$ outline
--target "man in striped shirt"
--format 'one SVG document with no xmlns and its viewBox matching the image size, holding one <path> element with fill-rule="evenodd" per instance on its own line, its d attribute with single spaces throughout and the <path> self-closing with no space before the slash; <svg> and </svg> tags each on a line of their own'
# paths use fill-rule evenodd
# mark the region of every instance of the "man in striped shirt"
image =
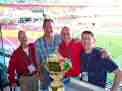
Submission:
<svg viewBox="0 0 122 91">
<path fill-rule="evenodd" d="M 46 69 L 45 67 L 44 69 L 44 65 L 46 62 L 48 57 L 55 52 L 59 45 L 61 40 L 59 35 L 58 34 L 54 34 L 53 29 L 54 23 L 52 19 L 44 19 L 43 26 L 44 34 L 41 38 L 37 39 L 36 43 L 35 41 L 36 46 L 36 50 L 37 58 L 39 66 L 38 65 L 40 72 L 39 70 L 40 74 L 40 81 L 41 85 L 39 86 L 41 86 L 41 90 L 44 91 L 48 91 L 48 86 L 50 85 L 51 79 L 49 76 L 49 74 L 47 70 Z"/>
</svg>

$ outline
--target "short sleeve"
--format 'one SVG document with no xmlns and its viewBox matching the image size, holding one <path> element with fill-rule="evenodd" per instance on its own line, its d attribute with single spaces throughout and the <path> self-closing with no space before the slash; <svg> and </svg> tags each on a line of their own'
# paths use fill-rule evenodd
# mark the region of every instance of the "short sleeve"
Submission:
<svg viewBox="0 0 122 91">
<path fill-rule="evenodd" d="M 55 46 L 57 46 L 58 47 L 62 40 L 61 41 L 61 36 L 59 34 L 55 34 L 54 39 L 55 37 L 54 42 L 55 40 Z"/>
<path fill-rule="evenodd" d="M 104 65 L 103 66 L 107 72 L 111 73 L 112 72 L 117 69 L 118 69 L 118 65 L 112 60 L 107 58 L 103 60 Z"/>
<path fill-rule="evenodd" d="M 41 52 L 40 43 L 39 39 L 35 42 L 35 47 L 36 55 L 36 59 L 40 64 L 42 60 L 41 56 Z"/>
</svg>

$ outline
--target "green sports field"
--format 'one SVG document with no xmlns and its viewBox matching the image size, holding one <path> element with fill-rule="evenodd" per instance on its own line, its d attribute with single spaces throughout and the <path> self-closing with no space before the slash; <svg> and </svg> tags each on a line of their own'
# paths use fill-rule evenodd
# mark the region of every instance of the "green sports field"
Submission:
<svg viewBox="0 0 122 91">
<path fill-rule="evenodd" d="M 96 35 L 97 41 L 97 46 L 103 47 L 107 49 L 109 50 L 107 51 L 110 51 L 114 61 L 118 64 L 121 69 L 122 67 L 122 35 L 110 35 L 112 34 L 108 35 L 104 35 L 100 34 L 102 35 L 98 34 L 100 35 Z M 110 85 L 113 79 L 113 74 L 108 74 L 108 83 L 110 83 Z"/>
</svg>

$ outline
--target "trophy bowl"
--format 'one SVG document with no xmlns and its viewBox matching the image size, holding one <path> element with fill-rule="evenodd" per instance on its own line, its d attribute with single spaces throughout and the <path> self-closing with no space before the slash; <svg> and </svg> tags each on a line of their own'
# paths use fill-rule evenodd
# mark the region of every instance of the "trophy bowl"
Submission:
<svg viewBox="0 0 122 91">
<path fill-rule="evenodd" d="M 57 55 L 55 54 L 56 55 L 52 55 L 48 57 L 47 66 L 48 72 L 49 72 L 51 77 L 53 80 L 51 83 L 51 85 L 49 89 L 49 91 L 64 91 L 64 87 L 63 80 L 64 73 L 62 69 L 61 68 L 60 62 L 58 61 L 60 61 Z"/>
</svg>

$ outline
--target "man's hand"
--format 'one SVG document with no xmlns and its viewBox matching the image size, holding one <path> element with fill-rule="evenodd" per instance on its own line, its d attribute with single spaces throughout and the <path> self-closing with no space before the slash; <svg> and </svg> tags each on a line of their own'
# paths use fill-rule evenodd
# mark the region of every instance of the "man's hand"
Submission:
<svg viewBox="0 0 122 91">
<path fill-rule="evenodd" d="M 38 70 L 35 75 L 36 75 L 37 79 L 40 80 L 40 72 Z"/>
<path fill-rule="evenodd" d="M 44 80 L 43 73 L 42 73 L 44 69 L 44 64 L 40 64 L 42 63 L 38 64 L 37 69 L 37 71 L 36 76 L 38 80 Z"/>
<path fill-rule="evenodd" d="M 44 77 L 42 73 L 38 71 L 36 74 L 35 74 L 38 80 L 44 80 Z"/>
<path fill-rule="evenodd" d="M 17 83 L 12 83 L 11 86 L 13 87 L 17 87 Z"/>
<path fill-rule="evenodd" d="M 61 61 L 60 64 L 61 70 L 64 70 L 64 61 Z"/>
<path fill-rule="evenodd" d="M 60 61 L 64 61 L 66 59 L 59 53 L 57 53 L 57 55 Z"/>
<path fill-rule="evenodd" d="M 40 80 L 44 80 L 44 76 L 40 75 L 39 81 Z"/>
<path fill-rule="evenodd" d="M 69 71 L 72 67 L 72 63 L 70 62 L 71 60 L 67 58 L 64 58 L 64 61 L 61 61 L 60 64 L 61 68 L 64 72 L 64 73 Z"/>
<path fill-rule="evenodd" d="M 115 78 L 113 84 L 113 85 L 110 91 L 117 91 L 118 88 L 120 84 L 120 81 L 122 81 L 122 71 L 118 69 L 116 69 L 113 73 L 115 74 Z"/>
<path fill-rule="evenodd" d="M 100 50 L 102 54 L 101 55 L 102 58 L 107 58 L 112 59 L 111 53 L 107 50 L 107 49 L 103 48 Z"/>
</svg>

